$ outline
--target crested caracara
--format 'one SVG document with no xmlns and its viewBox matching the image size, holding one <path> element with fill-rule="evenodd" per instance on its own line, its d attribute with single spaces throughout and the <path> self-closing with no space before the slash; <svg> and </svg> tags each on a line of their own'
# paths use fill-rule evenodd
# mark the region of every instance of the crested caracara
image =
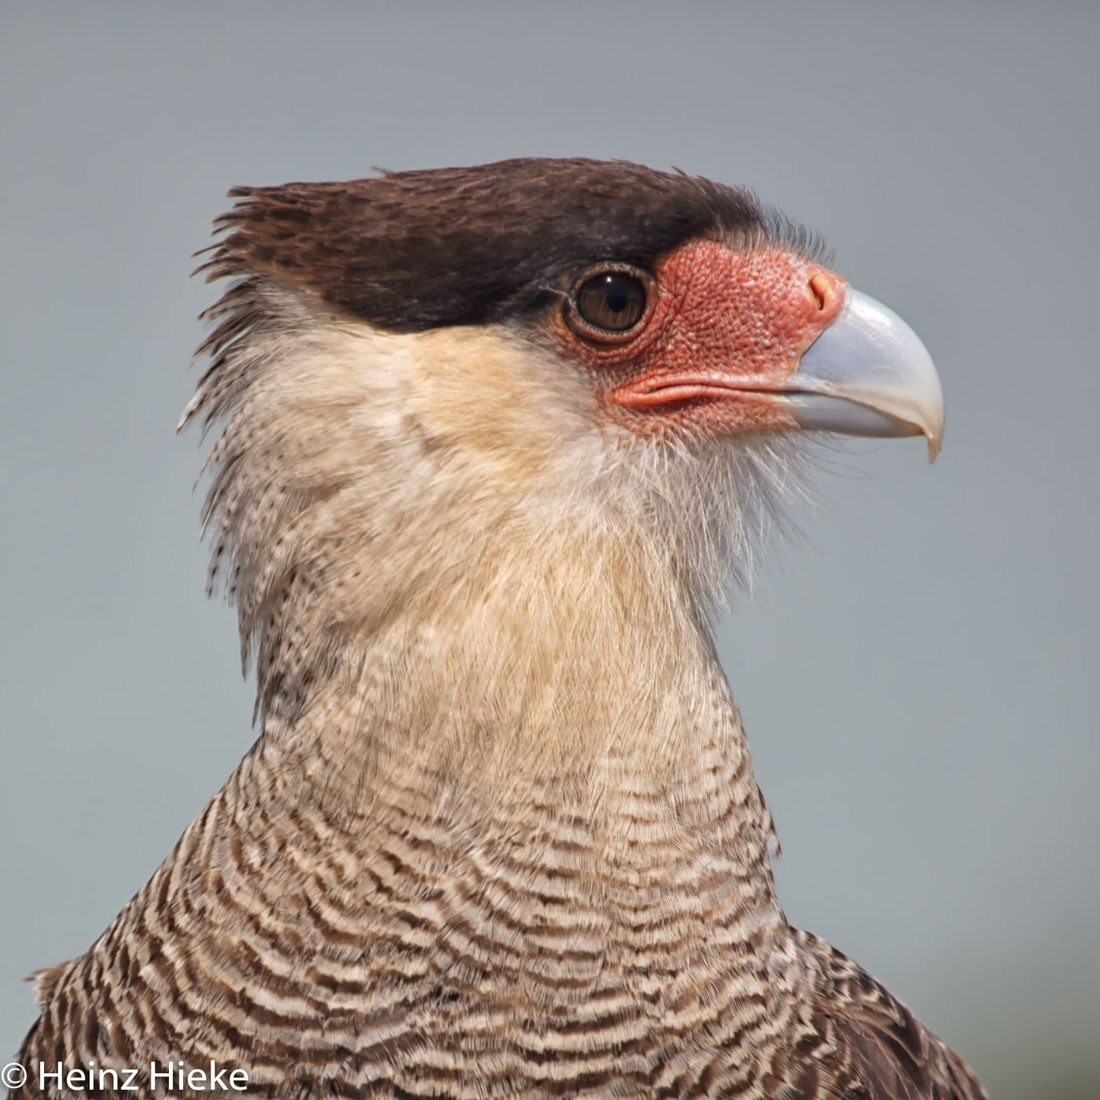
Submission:
<svg viewBox="0 0 1100 1100">
<path fill-rule="evenodd" d="M 238 189 L 204 270 L 229 286 L 209 312 L 208 365 L 184 419 L 215 429 L 205 523 L 213 544 L 212 577 L 237 605 L 244 655 L 257 667 L 260 739 L 143 889 L 83 956 L 40 974 L 41 1013 L 22 1049 L 32 1095 L 61 1096 L 55 1066 L 103 1072 L 180 1062 L 202 1073 L 244 1071 L 248 1097 L 667 1098 L 971 1100 L 984 1094 L 966 1066 L 865 971 L 818 939 L 789 925 L 772 888 L 773 827 L 754 778 L 742 725 L 714 651 L 711 621 L 775 507 L 812 461 L 807 432 L 924 437 L 934 455 L 943 428 L 941 386 L 924 346 L 899 318 L 823 265 L 815 240 L 741 190 L 621 162 L 525 159 L 469 168 L 391 173 L 351 182 Z"/>
</svg>

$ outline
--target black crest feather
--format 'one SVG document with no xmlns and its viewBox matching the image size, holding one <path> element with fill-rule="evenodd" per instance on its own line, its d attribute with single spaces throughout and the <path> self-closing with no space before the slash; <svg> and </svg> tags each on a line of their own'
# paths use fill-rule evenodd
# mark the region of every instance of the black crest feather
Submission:
<svg viewBox="0 0 1100 1100">
<path fill-rule="evenodd" d="M 224 235 L 203 267 L 209 278 L 266 274 L 313 289 L 327 302 L 390 331 L 413 332 L 444 325 L 477 324 L 502 319 L 532 308 L 562 287 L 563 281 L 597 260 L 616 259 L 644 265 L 693 236 L 743 237 L 766 233 L 766 217 L 749 193 L 677 172 L 663 172 L 623 161 L 527 158 L 471 167 L 383 173 L 376 177 L 346 182 L 292 183 L 274 187 L 236 188 L 229 193 L 240 201 L 216 223 Z"/>
</svg>

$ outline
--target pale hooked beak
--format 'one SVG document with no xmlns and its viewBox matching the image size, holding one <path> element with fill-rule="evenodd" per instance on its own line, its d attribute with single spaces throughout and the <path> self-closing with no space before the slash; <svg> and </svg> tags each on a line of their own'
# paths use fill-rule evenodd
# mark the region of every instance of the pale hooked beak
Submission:
<svg viewBox="0 0 1100 1100">
<path fill-rule="evenodd" d="M 785 388 L 784 404 L 802 429 L 879 437 L 924 435 L 928 443 L 930 462 L 939 454 L 944 428 L 943 392 L 932 359 L 918 336 L 896 313 L 874 299 L 849 287 L 843 310 L 802 355 L 796 371 Z"/>
</svg>

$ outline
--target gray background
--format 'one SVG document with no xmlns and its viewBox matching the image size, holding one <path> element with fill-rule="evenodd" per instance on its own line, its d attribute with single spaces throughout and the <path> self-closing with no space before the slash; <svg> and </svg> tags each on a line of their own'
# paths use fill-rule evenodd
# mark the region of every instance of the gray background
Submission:
<svg viewBox="0 0 1100 1100">
<path fill-rule="evenodd" d="M 82 951 L 144 880 L 250 744 L 250 689 L 240 681 L 233 617 L 201 599 L 205 554 L 197 540 L 197 439 L 172 436 L 194 378 L 183 370 L 201 331 L 193 318 L 212 293 L 187 273 L 230 184 L 366 175 L 373 164 L 399 168 L 478 162 L 518 154 L 621 156 L 747 185 L 828 236 L 843 274 L 908 317 L 937 358 L 949 402 L 943 459 L 930 469 L 917 442 L 857 445 L 829 457 L 818 509 L 801 513 L 805 539 L 774 554 L 721 636 L 722 653 L 750 729 L 758 770 L 785 844 L 778 882 L 790 917 L 857 957 L 969 1057 L 999 1099 L 1097 1097 L 1100 1020 L 1098 642 L 1098 432 L 1098 14 L 1085 6 L 627 5 L 548 1 L 538 4 L 5 4 L 2 10 L 0 490 L 3 931 L 0 937 L 0 1050 L 14 1050 L 34 1012 L 24 973 Z"/>
</svg>

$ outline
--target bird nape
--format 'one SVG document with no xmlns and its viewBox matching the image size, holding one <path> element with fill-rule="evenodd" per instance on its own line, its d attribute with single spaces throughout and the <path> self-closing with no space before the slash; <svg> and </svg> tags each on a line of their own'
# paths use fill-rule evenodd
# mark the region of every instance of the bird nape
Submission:
<svg viewBox="0 0 1100 1100">
<path fill-rule="evenodd" d="M 976 1098 L 984 1093 L 964 1063 L 859 966 L 787 921 L 772 888 L 773 828 L 753 774 L 741 722 L 713 649 L 712 614 L 759 544 L 756 538 L 813 456 L 797 442 L 813 432 L 925 437 L 934 456 L 944 424 L 939 380 L 924 347 L 903 321 L 824 266 L 815 240 L 741 190 L 623 162 L 527 159 L 467 168 L 388 173 L 365 180 L 238 189 L 203 270 L 232 283 L 209 312 L 208 365 L 184 419 L 215 429 L 204 523 L 213 544 L 212 584 L 223 584 L 239 612 L 244 661 L 256 664 L 259 740 L 155 874 L 84 955 L 40 974 L 41 1014 L 24 1043 L 25 1095 L 67 1096 L 61 1069 L 99 1073 L 100 1095 L 123 1095 L 118 1074 L 136 1066 L 154 1095 L 149 1066 L 244 1072 L 249 1097 L 483 1097 Z"/>
</svg>

